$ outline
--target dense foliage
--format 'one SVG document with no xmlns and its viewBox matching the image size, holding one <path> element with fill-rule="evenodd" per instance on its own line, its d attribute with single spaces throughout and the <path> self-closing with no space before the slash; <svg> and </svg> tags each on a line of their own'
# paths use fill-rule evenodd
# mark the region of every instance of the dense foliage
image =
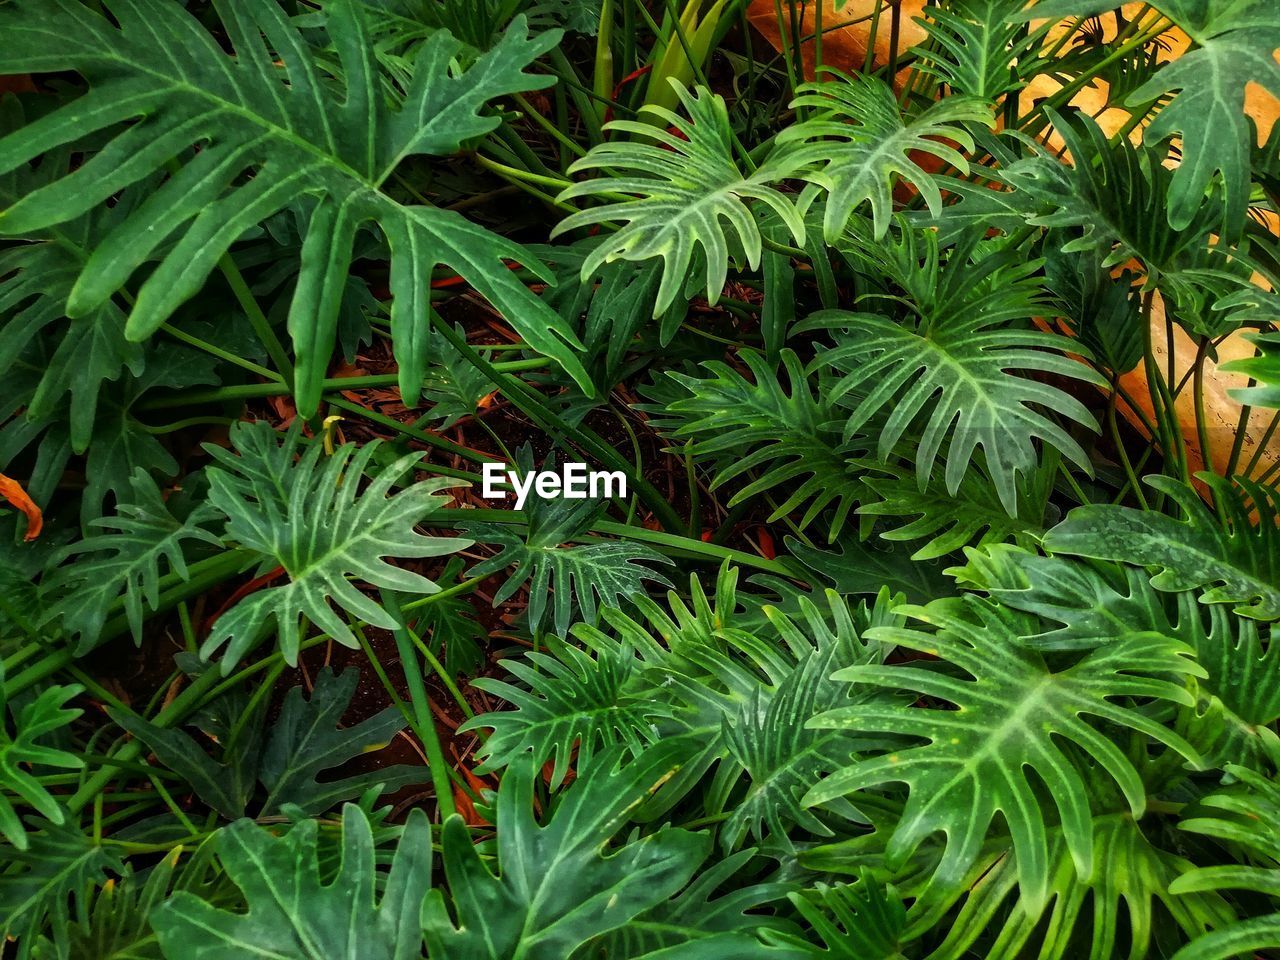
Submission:
<svg viewBox="0 0 1280 960">
<path fill-rule="evenodd" d="M 1250 84 L 1280 96 L 1280 9 L 1270 0 L 942 0 L 925 6 L 912 44 L 906 2 L 851 2 L 846 10 L 714 0 L 0 0 L 0 300 L 0 496 L 0 659 L 0 929 L 14 958 L 574 960 L 848 960 L 1280 956 L 1280 461 L 1271 442 L 1280 417 L 1280 131 L 1260 142 L 1244 101 Z M 477 494 L 486 462 L 523 474 L 571 461 L 626 475 L 625 497 L 484 500 Z M 1211 385 L 1233 370 L 1248 378 L 1228 421 L 1214 417 Z M 1253 354 L 1220 367 L 1218 349 L 1245 338 Z M 862 31 L 865 54 L 837 44 L 840 29 Z"/>
</svg>

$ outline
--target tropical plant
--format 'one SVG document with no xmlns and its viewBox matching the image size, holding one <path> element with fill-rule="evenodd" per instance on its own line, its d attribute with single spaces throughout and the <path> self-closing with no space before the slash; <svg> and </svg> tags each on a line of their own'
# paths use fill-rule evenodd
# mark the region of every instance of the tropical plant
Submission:
<svg viewBox="0 0 1280 960">
<path fill-rule="evenodd" d="M 230 958 L 416 960 L 1220 960 L 1280 957 L 1280 298 L 1280 136 L 1249 88 L 1280 94 L 1280 13 L 1269 0 L 883 0 L 845 7 L 756 0 L 0 0 L 0 936 L 17 960 Z"/>
</svg>

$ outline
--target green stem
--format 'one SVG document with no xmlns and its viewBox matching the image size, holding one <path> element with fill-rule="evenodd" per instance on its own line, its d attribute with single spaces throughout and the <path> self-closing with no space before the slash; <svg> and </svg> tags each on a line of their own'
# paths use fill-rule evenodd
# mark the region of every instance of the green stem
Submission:
<svg viewBox="0 0 1280 960">
<path fill-rule="evenodd" d="M 401 626 L 393 631 L 403 673 L 408 686 L 415 719 L 414 728 L 427 753 L 429 771 L 435 791 L 441 821 L 446 821 L 456 812 L 451 784 L 441 742 L 430 709 L 430 703 L 423 679 L 423 674 L 405 627 Z M 382 597 L 389 613 L 402 624 L 404 618 L 394 594 L 388 593 Z"/>
<path fill-rule="evenodd" d="M 230 253 L 228 252 L 220 258 L 218 265 L 242 308 L 245 312 L 257 336 L 265 348 L 285 381 L 293 382 L 293 366 L 285 349 L 272 328 L 270 323 L 249 288 Z"/>
<path fill-rule="evenodd" d="M 176 339 L 226 362 L 230 363 L 256 375 L 275 381 L 284 382 L 278 373 L 234 354 L 178 328 L 169 323 L 164 323 L 160 328 Z"/>
</svg>

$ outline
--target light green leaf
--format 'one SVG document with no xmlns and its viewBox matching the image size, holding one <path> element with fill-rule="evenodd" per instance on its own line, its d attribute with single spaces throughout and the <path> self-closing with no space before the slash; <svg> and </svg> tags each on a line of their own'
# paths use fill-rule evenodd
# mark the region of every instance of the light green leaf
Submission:
<svg viewBox="0 0 1280 960">
<path fill-rule="evenodd" d="M 753 269 L 759 266 L 762 244 L 759 226 L 748 204 L 749 199 L 763 203 L 775 212 L 797 242 L 804 242 L 804 224 L 790 200 L 768 184 L 787 174 L 770 163 L 744 174 L 731 146 L 733 136 L 723 98 L 700 86 L 692 94 L 673 80 L 674 89 L 689 116 L 684 118 L 660 106 L 644 108 L 662 121 L 662 127 L 638 121 L 613 121 L 608 128 L 648 139 L 654 143 L 619 140 L 598 145 L 568 168 L 571 175 L 584 170 L 624 170 L 624 175 L 609 175 L 572 184 L 559 195 L 560 201 L 605 195 L 614 202 L 573 213 L 556 225 L 552 237 L 579 227 L 608 223 L 624 223 L 619 231 L 603 236 L 581 267 L 584 280 L 606 263 L 619 259 L 640 261 L 660 256 L 665 264 L 652 315 L 658 318 L 681 292 L 697 247 L 701 246 L 706 266 L 706 297 L 714 305 L 724 288 L 730 261 L 744 259 Z M 667 132 L 666 125 L 674 126 L 678 134 Z M 721 220 L 734 230 L 731 238 Z"/>
<path fill-rule="evenodd" d="M 350 582 L 355 578 L 379 588 L 434 594 L 440 587 L 422 575 L 393 565 L 384 558 L 439 557 L 467 546 L 471 541 L 418 534 L 413 527 L 446 502 L 437 492 L 453 484 L 445 479 L 416 482 L 389 498 L 391 487 L 413 468 L 421 455 L 410 455 L 383 469 L 362 491 L 360 482 L 379 446 L 375 440 L 357 449 L 347 443 L 325 458 L 320 443 L 314 443 L 295 461 L 300 435 L 298 426 L 282 439 L 266 422 L 238 423 L 230 436 L 236 453 L 211 445 L 206 448 L 218 463 L 209 469 L 211 502 L 228 516 L 226 539 L 262 557 L 264 570 L 281 567 L 289 582 L 252 593 L 219 617 L 201 651 L 205 658 L 231 640 L 220 666 L 226 674 L 274 621 L 287 662 L 297 664 L 300 619 L 305 617 L 347 647 L 359 645 L 350 629 L 329 603 L 372 625 L 391 630 L 398 625 L 395 619 Z"/>
<path fill-rule="evenodd" d="M 970 262 L 976 241 L 972 236 L 941 263 L 936 237 L 931 231 L 904 231 L 901 240 L 879 246 L 860 237 L 855 251 L 902 282 L 918 315 L 899 322 L 875 314 L 822 311 L 809 317 L 802 328 L 835 330 L 835 347 L 818 353 L 815 365 L 833 365 L 841 374 L 828 399 L 852 408 L 843 430 L 847 442 L 874 419 L 878 431 L 877 454 L 885 462 L 914 423 L 921 432 L 915 460 L 918 483 L 926 488 L 941 453 L 946 463 L 943 478 L 947 492 L 954 496 L 979 448 L 1001 504 L 1010 517 L 1017 514 L 1018 476 L 1035 473 L 1040 459 L 1036 442 L 1048 443 L 1087 472 L 1092 470 L 1090 458 L 1058 418 L 1097 429 L 1095 418 L 1078 398 L 1039 377 L 1047 375 L 1091 383 L 1103 382 L 1091 368 L 1065 354 L 1081 349 L 1078 342 L 1034 328 L 1030 320 L 1043 305 L 1038 302 L 1040 286 L 1032 275 L 1040 266 L 1015 251 L 981 252 Z"/>
<path fill-rule="evenodd" d="M 915 186 L 934 217 L 940 216 L 943 201 L 936 181 L 910 155 L 916 152 L 929 154 L 967 174 L 969 167 L 965 156 L 947 140 L 972 151 L 975 142 L 962 123 L 993 124 L 991 107 L 975 98 L 952 95 L 930 106 L 917 117 L 904 118 L 892 89 L 880 79 L 859 75 L 851 77 L 830 69 L 833 79 L 800 85 L 791 107 L 813 112 L 804 120 L 784 128 L 778 136 L 779 153 L 773 164 L 786 170 L 785 175 L 806 180 L 827 194 L 823 231 L 829 243 L 839 238 L 855 209 L 864 201 L 870 201 L 876 239 L 886 234 L 893 209 L 892 186 L 899 177 Z"/>
<path fill-rule="evenodd" d="M 1026 771 L 1033 770 L 1057 808 L 1068 850 L 1081 877 L 1093 870 L 1090 791 L 1064 746 L 1069 743 L 1091 757 L 1118 786 L 1136 817 L 1146 808 L 1146 788 L 1130 760 L 1095 724 L 1099 721 L 1136 731 L 1193 759 L 1197 754 L 1187 742 L 1140 711 L 1112 700 L 1132 696 L 1190 706 L 1194 701 L 1183 685 L 1168 677 L 1204 676 L 1188 646 L 1156 634 L 1130 634 L 1088 654 L 1069 666 L 1053 666 L 1023 643 L 1022 637 L 1037 632 L 1031 620 L 972 596 L 900 609 L 903 614 L 936 627 L 935 632 L 884 626 L 868 631 L 868 637 L 926 653 L 967 674 L 970 680 L 930 665 L 854 666 L 837 672 L 834 678 L 875 687 L 910 691 L 954 706 L 948 708 L 870 703 L 833 710 L 810 721 L 816 728 L 838 727 L 903 736 L 902 746 L 858 760 L 811 789 L 805 800 L 812 805 L 847 795 L 856 806 L 859 793 L 892 782 L 906 783 L 910 794 L 886 847 L 890 865 L 901 865 L 928 836 L 942 830 L 948 842 L 929 884 L 934 893 L 957 889 L 978 856 L 998 814 L 1007 825 L 1018 860 L 1018 879 L 1025 899 L 1040 905 L 1048 894 L 1049 862 L 1046 808 Z"/>
</svg>

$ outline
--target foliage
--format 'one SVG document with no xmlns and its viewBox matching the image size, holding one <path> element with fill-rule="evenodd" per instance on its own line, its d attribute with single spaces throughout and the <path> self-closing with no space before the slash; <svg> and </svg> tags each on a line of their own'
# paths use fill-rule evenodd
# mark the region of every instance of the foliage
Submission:
<svg viewBox="0 0 1280 960">
<path fill-rule="evenodd" d="M 359 957 L 371 960 L 1213 960 L 1280 955 L 1280 499 L 1277 495 L 1280 133 L 1259 137 L 1248 88 L 1280 94 L 1280 17 L 1269 0 L 952 0 L 846 8 L 761 0 L 0 0 L 0 938 L 16 960 Z M 611 475 L 608 495 L 544 495 L 535 474 L 571 463 Z"/>
</svg>

